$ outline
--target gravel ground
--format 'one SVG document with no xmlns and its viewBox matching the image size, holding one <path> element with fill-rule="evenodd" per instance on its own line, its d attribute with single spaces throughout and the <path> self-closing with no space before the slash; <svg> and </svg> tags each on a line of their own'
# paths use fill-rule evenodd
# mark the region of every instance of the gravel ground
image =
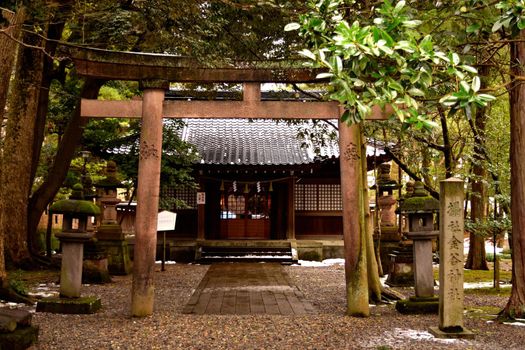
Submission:
<svg viewBox="0 0 525 350">
<path fill-rule="evenodd" d="M 319 267 L 285 267 L 291 279 L 317 309 L 318 314 L 302 316 L 255 315 L 251 316 L 213 315 L 198 316 L 181 314 L 181 310 L 206 272 L 207 266 L 176 264 L 167 266 L 167 271 L 156 273 L 156 309 L 153 316 L 139 319 L 129 317 L 130 303 L 131 276 L 113 278 L 114 282 L 106 285 L 83 285 L 82 295 L 98 295 L 102 298 L 103 309 L 95 315 L 66 315 L 39 313 L 34 314 L 34 323 L 40 327 L 39 342 L 32 349 L 274 349 L 513 349 L 522 349 L 525 342 L 525 327 L 491 323 L 472 312 L 466 313 L 465 326 L 477 334 L 475 340 L 437 340 L 427 333 L 428 327 L 438 325 L 438 316 L 407 316 L 397 313 L 392 305 L 372 306 L 370 318 L 355 318 L 345 316 L 345 301 L 344 272 L 342 266 Z M 468 309 L 484 306 L 503 307 L 506 301 L 505 297 L 466 295 L 466 305 Z M 400 291 L 408 295 L 412 292 L 406 289 Z"/>
</svg>

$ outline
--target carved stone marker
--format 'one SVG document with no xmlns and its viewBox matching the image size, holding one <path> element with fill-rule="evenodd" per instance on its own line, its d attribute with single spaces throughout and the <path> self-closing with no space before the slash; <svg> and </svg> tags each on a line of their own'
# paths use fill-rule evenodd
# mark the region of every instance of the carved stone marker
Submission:
<svg viewBox="0 0 525 350">
<path fill-rule="evenodd" d="M 464 261 L 463 254 L 464 222 L 463 218 L 464 182 L 456 178 L 451 178 L 440 182 L 440 197 L 441 201 L 440 216 L 440 261 L 439 282 L 440 286 L 439 299 L 439 327 L 431 327 L 430 332 L 435 336 L 441 338 L 473 338 L 475 334 L 463 327 L 463 315 L 464 303 L 463 284 L 464 280 L 463 267 Z"/>
</svg>

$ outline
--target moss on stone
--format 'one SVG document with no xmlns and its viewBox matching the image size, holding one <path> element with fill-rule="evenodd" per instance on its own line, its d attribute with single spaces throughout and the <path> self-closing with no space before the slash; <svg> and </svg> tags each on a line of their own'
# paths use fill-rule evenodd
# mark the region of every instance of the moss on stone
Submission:
<svg viewBox="0 0 525 350">
<path fill-rule="evenodd" d="M 101 307 L 101 300 L 95 296 L 85 296 L 87 297 L 73 298 L 66 298 L 54 297 L 41 299 L 37 304 L 36 312 L 45 312 L 67 314 L 91 314 L 97 312 Z"/>
<path fill-rule="evenodd" d="M 308 251 L 302 252 L 299 252 L 299 259 L 303 260 L 314 261 L 321 261 L 322 259 L 321 255 L 316 251 L 312 250 Z"/>
<path fill-rule="evenodd" d="M 61 200 L 56 202 L 51 206 L 50 211 L 55 214 L 82 214 L 94 216 L 100 214 L 100 208 L 93 203 L 88 201 L 82 200 L 66 199 L 68 200 Z"/>
<path fill-rule="evenodd" d="M 408 213 L 427 212 L 431 211 L 435 212 L 439 211 L 440 205 L 438 200 L 430 196 L 426 196 L 422 197 L 410 197 L 405 199 L 400 205 L 399 210 L 402 213 Z"/>
<path fill-rule="evenodd" d="M 401 300 L 396 303 L 396 310 L 403 314 L 438 314 L 439 308 L 439 302 L 437 298 L 433 297 L 431 298 L 411 298 L 407 300 Z"/>
<path fill-rule="evenodd" d="M 119 188 L 124 186 L 122 184 L 117 178 L 113 177 L 107 177 L 99 181 L 95 184 L 95 187 L 102 188 Z"/>
</svg>

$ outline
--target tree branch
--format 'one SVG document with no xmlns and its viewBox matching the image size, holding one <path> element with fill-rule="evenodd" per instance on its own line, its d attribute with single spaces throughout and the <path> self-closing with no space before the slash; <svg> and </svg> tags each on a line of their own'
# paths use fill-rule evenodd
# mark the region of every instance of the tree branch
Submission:
<svg viewBox="0 0 525 350">
<path fill-rule="evenodd" d="M 422 179 L 408 168 L 388 147 L 385 147 L 384 150 L 387 155 L 391 157 L 394 162 L 408 175 L 414 180 L 417 181 L 421 181 Z M 429 192 L 431 196 L 437 199 L 439 199 L 439 193 L 429 186 L 427 184 L 423 183 L 425 189 Z"/>
</svg>

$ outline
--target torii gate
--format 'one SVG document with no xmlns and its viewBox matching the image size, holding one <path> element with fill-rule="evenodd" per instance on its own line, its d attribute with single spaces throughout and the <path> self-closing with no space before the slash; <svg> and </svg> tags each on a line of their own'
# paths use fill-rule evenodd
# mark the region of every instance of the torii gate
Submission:
<svg viewBox="0 0 525 350">
<path fill-rule="evenodd" d="M 78 75 L 108 80 L 126 80 L 139 81 L 144 92 L 142 101 L 113 101 L 81 100 L 81 117 L 111 117 L 142 118 L 139 159 L 134 259 L 131 312 L 133 316 L 145 316 L 153 314 L 154 294 L 153 276 L 154 271 L 160 174 L 163 118 L 224 118 L 281 119 L 339 119 L 343 111 L 337 102 L 264 101 L 260 101 L 260 83 L 319 83 L 317 69 L 295 68 L 284 67 L 290 62 L 239 62 L 229 67 L 207 68 L 200 65 L 192 58 L 176 56 L 112 51 L 93 49 L 70 49 Z M 339 134 L 341 186 L 343 202 L 343 233 L 346 263 L 345 273 L 356 270 L 357 261 L 351 261 L 350 257 L 357 257 L 363 243 L 360 238 L 359 210 L 360 202 L 359 190 L 361 173 L 360 128 L 339 122 Z M 170 82 L 227 83 L 243 83 L 243 101 L 163 101 Z M 385 120 L 392 110 L 383 111 L 377 106 L 367 119 L 376 120 Z"/>
</svg>

